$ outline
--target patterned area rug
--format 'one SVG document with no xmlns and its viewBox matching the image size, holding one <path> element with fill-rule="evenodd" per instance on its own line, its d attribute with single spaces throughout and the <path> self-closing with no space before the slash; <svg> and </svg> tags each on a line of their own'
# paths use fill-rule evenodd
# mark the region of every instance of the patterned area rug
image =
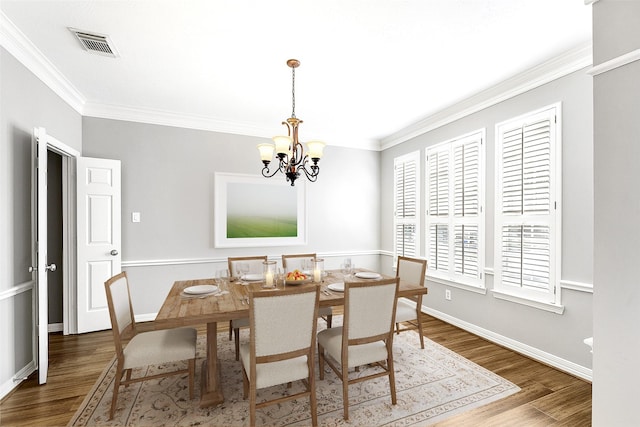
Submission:
<svg viewBox="0 0 640 427">
<path fill-rule="evenodd" d="M 425 350 L 420 349 L 418 333 L 406 332 L 394 336 L 394 356 L 396 375 L 397 405 L 391 405 L 388 378 L 383 377 L 349 386 L 350 422 L 343 421 L 341 381 L 327 366 L 324 380 L 316 380 L 319 425 L 328 426 L 350 425 L 385 426 L 425 426 L 505 397 L 520 390 L 516 385 L 437 344 L 425 338 Z M 233 345 L 226 333 L 221 333 L 218 338 L 225 403 L 209 408 L 198 408 L 199 397 L 201 360 L 197 361 L 195 398 L 189 401 L 187 376 L 175 376 L 134 384 L 120 390 L 117 411 L 112 421 L 107 420 L 112 394 L 115 363 L 110 362 L 71 420 L 69 426 L 249 426 L 248 401 L 242 399 L 242 378 L 240 362 L 235 361 Z M 271 426 L 305 426 L 311 424 L 308 399 L 299 399 L 257 410 L 258 425 Z M 301 385 L 294 385 L 290 390 L 281 385 L 258 391 L 258 399 L 270 399 L 274 396 L 296 391 Z M 205 354 L 205 337 L 198 338 L 198 355 L 201 359 Z M 150 373 L 175 368 L 172 364 L 146 368 Z M 352 374 L 366 376 L 370 366 Z M 248 340 L 248 331 L 242 331 L 241 338 Z"/>
</svg>

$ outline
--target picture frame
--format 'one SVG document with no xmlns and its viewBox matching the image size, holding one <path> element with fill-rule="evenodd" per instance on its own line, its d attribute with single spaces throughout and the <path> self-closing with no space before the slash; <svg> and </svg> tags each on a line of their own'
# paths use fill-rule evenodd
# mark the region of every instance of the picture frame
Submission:
<svg viewBox="0 0 640 427">
<path fill-rule="evenodd" d="M 214 179 L 214 239 L 216 248 L 278 246 L 299 245 L 306 244 L 307 229 L 306 222 L 306 186 L 304 181 L 298 181 L 294 187 L 283 176 L 269 179 L 259 175 L 252 175 L 225 173 L 217 172 Z"/>
</svg>

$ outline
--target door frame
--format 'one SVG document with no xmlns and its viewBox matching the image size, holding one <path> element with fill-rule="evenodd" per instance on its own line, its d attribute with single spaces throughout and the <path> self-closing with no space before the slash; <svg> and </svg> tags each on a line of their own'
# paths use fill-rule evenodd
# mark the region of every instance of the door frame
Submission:
<svg viewBox="0 0 640 427">
<path fill-rule="evenodd" d="M 62 156 L 62 179 L 63 255 L 62 263 L 63 285 L 63 335 L 77 334 L 76 297 L 77 286 L 76 273 L 76 257 L 77 253 L 76 230 L 76 196 L 75 192 L 76 172 L 76 159 L 80 156 L 80 152 L 56 139 L 43 130 L 46 135 L 47 149 Z M 35 349 L 37 349 L 37 335 L 34 329 L 34 337 Z"/>
</svg>

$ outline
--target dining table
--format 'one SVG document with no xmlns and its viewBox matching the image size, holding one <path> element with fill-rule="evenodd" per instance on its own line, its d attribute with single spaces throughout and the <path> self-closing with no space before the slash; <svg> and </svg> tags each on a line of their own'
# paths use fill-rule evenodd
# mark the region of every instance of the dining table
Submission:
<svg viewBox="0 0 640 427">
<path fill-rule="evenodd" d="M 232 277 L 225 292 L 206 295 L 185 295 L 184 290 L 192 286 L 216 285 L 216 281 L 212 278 L 175 281 L 155 319 L 156 328 L 170 328 L 188 326 L 206 325 L 206 356 L 202 366 L 200 406 L 205 407 L 217 405 L 225 401 L 220 379 L 221 371 L 218 357 L 217 326 L 218 322 L 228 322 L 233 319 L 248 318 L 250 309 L 248 295 L 252 292 L 267 292 L 291 286 L 320 286 L 319 307 L 340 306 L 344 305 L 344 293 L 333 289 L 336 285 L 345 281 L 345 274 L 340 270 L 327 270 L 323 276 L 321 282 L 308 281 L 297 285 L 290 282 L 267 288 L 264 281 L 241 282 Z M 427 288 L 418 284 L 401 281 L 399 285 L 398 297 L 411 297 L 427 293 Z M 348 281 L 367 281 L 371 279 L 357 277 L 356 273 L 370 272 L 364 269 L 357 269 L 347 277 Z M 380 274 L 381 279 L 393 277 Z"/>
</svg>

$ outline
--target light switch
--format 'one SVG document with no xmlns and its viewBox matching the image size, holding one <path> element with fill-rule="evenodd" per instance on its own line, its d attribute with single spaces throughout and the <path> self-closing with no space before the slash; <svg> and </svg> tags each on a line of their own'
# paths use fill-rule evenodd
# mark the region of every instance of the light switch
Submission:
<svg viewBox="0 0 640 427">
<path fill-rule="evenodd" d="M 137 223 L 141 221 L 141 219 L 140 212 L 132 212 L 132 221 L 133 223 Z"/>
</svg>

